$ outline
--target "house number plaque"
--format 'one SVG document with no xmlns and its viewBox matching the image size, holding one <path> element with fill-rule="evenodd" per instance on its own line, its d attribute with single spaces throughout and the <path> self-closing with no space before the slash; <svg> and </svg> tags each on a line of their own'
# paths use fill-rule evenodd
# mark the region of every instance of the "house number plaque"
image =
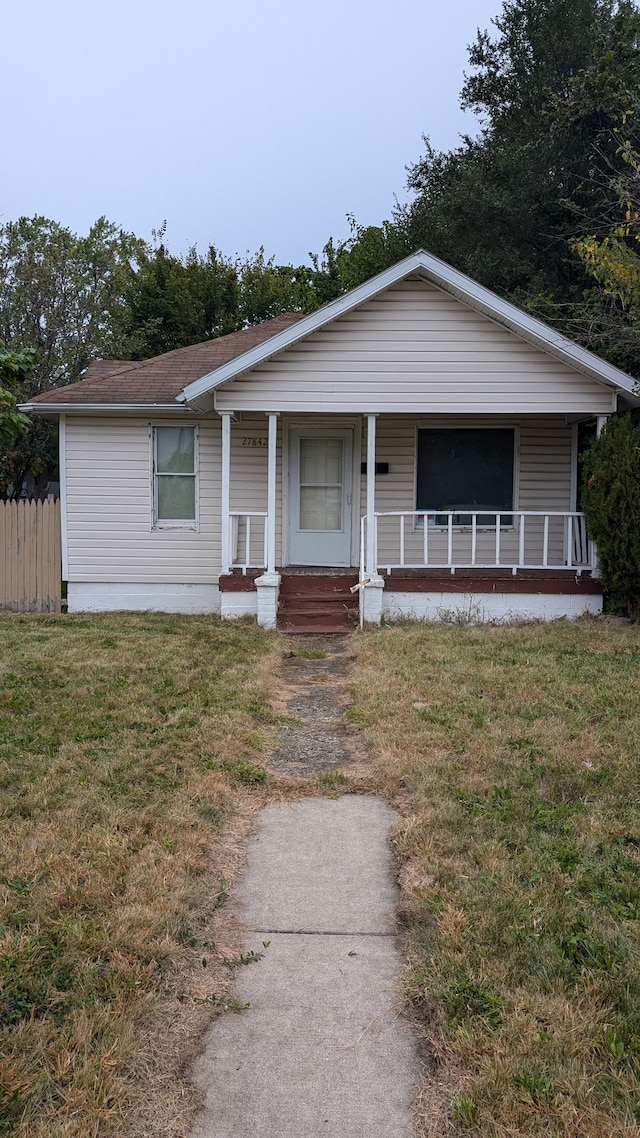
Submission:
<svg viewBox="0 0 640 1138">
<path fill-rule="evenodd" d="M 268 436 L 246 435 L 242 437 L 242 447 L 257 448 L 268 448 Z"/>
</svg>

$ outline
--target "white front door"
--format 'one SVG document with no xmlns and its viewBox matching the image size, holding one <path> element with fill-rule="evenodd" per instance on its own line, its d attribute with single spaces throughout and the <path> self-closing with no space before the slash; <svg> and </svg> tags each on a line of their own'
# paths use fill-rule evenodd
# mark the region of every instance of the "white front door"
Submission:
<svg viewBox="0 0 640 1138">
<path fill-rule="evenodd" d="M 318 430 L 292 430 L 290 436 L 289 469 L 289 563 L 293 565 L 326 566 L 351 566 L 351 499 L 353 430 Z"/>
</svg>

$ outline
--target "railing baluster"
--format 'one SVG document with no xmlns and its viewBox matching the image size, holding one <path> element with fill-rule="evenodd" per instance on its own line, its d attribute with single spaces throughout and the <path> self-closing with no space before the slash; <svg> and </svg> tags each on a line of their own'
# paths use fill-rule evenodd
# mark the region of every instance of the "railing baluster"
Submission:
<svg viewBox="0 0 640 1138">
<path fill-rule="evenodd" d="M 452 573 L 465 568 L 510 568 L 515 575 L 519 568 L 556 571 L 568 566 L 575 569 L 593 568 L 594 558 L 593 546 L 586 532 L 583 515 L 579 513 L 549 510 L 495 512 L 488 510 L 480 513 L 477 509 L 467 511 L 445 510 L 429 513 L 425 510 L 376 512 L 373 519 L 376 562 L 380 519 L 398 519 L 397 561 L 390 552 L 387 566 L 389 573 L 395 568 L 449 568 Z M 416 539 L 422 523 L 422 562 L 412 560 L 413 545 L 407 546 L 407 518 L 412 520 L 412 532 Z M 495 521 L 495 549 L 493 555 L 483 547 L 490 542 L 491 518 Z M 560 555 L 554 542 L 556 529 L 561 523 L 565 526 Z M 437 542 L 432 560 L 430 551 L 429 516 Z M 508 537 L 508 549 L 503 561 L 502 540 L 502 516 Z M 363 518 L 361 522 L 361 539 L 365 541 L 367 521 Z M 527 533 L 527 523 L 531 518 L 536 521 Z M 464 537 L 456 537 L 470 532 L 469 546 Z M 446 531 L 446 555 L 442 547 Z"/>
</svg>

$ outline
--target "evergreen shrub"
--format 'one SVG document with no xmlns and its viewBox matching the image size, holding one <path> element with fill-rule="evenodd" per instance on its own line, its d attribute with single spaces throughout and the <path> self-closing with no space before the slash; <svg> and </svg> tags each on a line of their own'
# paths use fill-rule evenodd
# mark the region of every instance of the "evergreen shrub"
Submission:
<svg viewBox="0 0 640 1138">
<path fill-rule="evenodd" d="M 608 609 L 640 620 L 640 417 L 634 412 L 610 418 L 599 438 L 595 439 L 584 458 L 582 504 L 589 534 L 597 545 L 600 577 L 604 586 Z"/>
</svg>

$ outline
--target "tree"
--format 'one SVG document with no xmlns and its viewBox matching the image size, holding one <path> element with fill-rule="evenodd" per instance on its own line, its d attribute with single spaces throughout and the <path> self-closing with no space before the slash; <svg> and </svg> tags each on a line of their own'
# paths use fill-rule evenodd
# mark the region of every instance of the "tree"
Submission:
<svg viewBox="0 0 640 1138">
<path fill-rule="evenodd" d="M 11 389 L 28 379 L 35 366 L 35 352 L 28 349 L 18 353 L 9 349 L 0 340 L 0 445 L 3 451 L 19 436 L 26 433 L 29 423 L 28 417 L 16 410 L 16 399 Z"/>
<path fill-rule="evenodd" d="M 424 158 L 409 169 L 409 184 L 417 198 L 395 216 L 411 247 L 423 245 L 497 291 L 521 303 L 534 296 L 564 304 L 579 301 L 589 283 L 585 270 L 569 241 L 588 232 L 591 219 L 605 217 L 612 207 L 611 177 L 622 167 L 614 132 L 626 112 L 640 107 L 640 12 L 627 0 L 505 0 L 501 15 L 494 20 L 495 36 L 483 30 L 468 50 L 472 72 L 466 77 L 461 97 L 462 107 L 478 114 L 482 130 L 477 138 L 465 137 L 456 151 L 436 152 L 428 143 Z"/>
<path fill-rule="evenodd" d="M 166 224 L 152 234 L 157 242 L 155 248 L 145 247 L 138 257 L 137 270 L 130 275 L 124 290 L 122 305 L 114 315 L 114 331 L 123 357 L 144 359 L 237 330 L 239 326 L 239 284 L 236 266 L 211 245 L 205 256 L 199 255 L 194 245 L 183 259 L 170 254 L 165 242 Z"/>
<path fill-rule="evenodd" d="M 319 307 L 315 287 L 315 275 L 312 269 L 304 266 L 277 265 L 274 258 L 265 259 L 264 249 L 260 248 L 257 253 L 237 262 L 237 269 L 239 281 L 239 308 L 240 326 L 244 327 L 253 325 L 286 312 L 307 312 Z"/>
<path fill-rule="evenodd" d="M 23 218 L 0 226 L 0 338 L 14 349 L 33 348 L 37 354 L 37 363 L 30 378 L 19 386 L 18 399 L 26 399 L 45 390 L 78 380 L 91 359 L 117 356 L 116 317 L 122 308 L 124 291 L 145 248 L 144 242 L 100 217 L 85 237 L 79 237 L 57 223 L 43 217 Z"/>
<path fill-rule="evenodd" d="M 31 349 L 25 349 L 19 352 L 13 351 L 0 341 L 0 498 L 6 498 L 11 491 L 12 496 L 16 496 L 20 493 L 26 472 L 25 455 L 31 453 L 30 448 L 24 444 L 32 429 L 32 425 L 27 417 L 16 409 L 17 400 L 13 389 L 20 387 L 28 382 L 36 366 L 36 353 Z"/>
<path fill-rule="evenodd" d="M 609 603 L 615 609 L 635 619 L 640 619 L 640 421 L 639 416 L 630 413 L 610 419 L 600 437 L 593 442 L 585 458 L 582 503 L 589 532 L 597 544 L 600 574 Z"/>
<path fill-rule="evenodd" d="M 117 316 L 122 307 L 124 290 L 145 247 L 143 242 L 102 218 L 93 225 L 85 238 L 44 217 L 23 218 L 0 226 L 0 337 L 18 358 L 29 361 L 29 366 L 18 366 L 11 391 L 12 399 L 20 403 L 48 389 L 79 380 L 91 359 L 118 355 Z M 57 468 L 56 426 L 42 420 L 32 421 L 27 431 L 18 431 L 0 458 L 0 493 L 6 494 L 10 486 L 18 494 L 28 474 L 46 483 Z"/>
</svg>

